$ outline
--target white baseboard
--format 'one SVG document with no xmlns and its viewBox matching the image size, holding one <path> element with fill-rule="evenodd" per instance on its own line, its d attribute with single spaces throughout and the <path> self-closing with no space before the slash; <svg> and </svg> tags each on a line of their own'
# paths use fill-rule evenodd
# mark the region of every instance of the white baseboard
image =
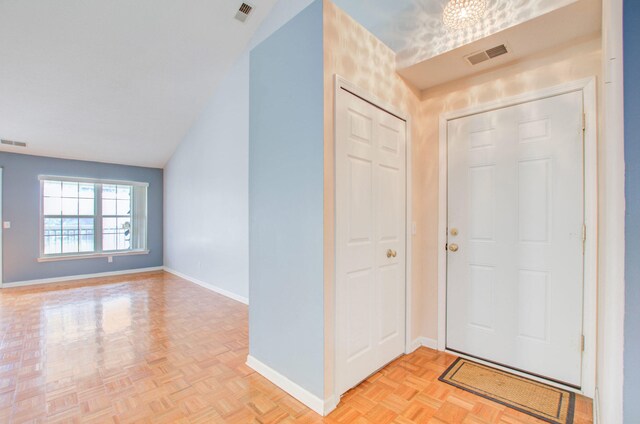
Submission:
<svg viewBox="0 0 640 424">
<path fill-rule="evenodd" d="M 255 358 L 250 355 L 248 355 L 246 364 L 255 371 L 292 396 L 315 412 L 322 416 L 326 416 L 337 407 L 337 403 L 335 397 L 323 400 L 300 386 Z"/>
<path fill-rule="evenodd" d="M 596 386 L 593 402 L 593 418 L 594 424 L 599 424 L 600 422 L 600 417 L 599 396 L 599 390 Z"/>
<path fill-rule="evenodd" d="M 164 269 L 167 272 L 205 288 L 236 301 L 240 302 L 246 305 L 250 304 L 249 303 L 249 299 L 247 297 L 241 296 L 216 286 L 197 279 L 165 266 Z"/>
<path fill-rule="evenodd" d="M 412 342 L 411 347 L 411 351 L 414 351 L 421 346 L 429 348 L 434 350 L 438 350 L 438 345 L 437 340 L 425 337 L 418 337 Z"/>
<path fill-rule="evenodd" d="M 160 266 L 158 267 L 153 267 L 134 269 L 123 270 L 106 272 L 89 274 L 49 278 L 14 282 L 3 283 L 1 288 L 13 288 L 34 285 L 38 285 L 73 281 L 87 279 L 124 275 L 131 274 L 135 274 L 158 271 L 162 271 L 164 267 Z"/>
</svg>

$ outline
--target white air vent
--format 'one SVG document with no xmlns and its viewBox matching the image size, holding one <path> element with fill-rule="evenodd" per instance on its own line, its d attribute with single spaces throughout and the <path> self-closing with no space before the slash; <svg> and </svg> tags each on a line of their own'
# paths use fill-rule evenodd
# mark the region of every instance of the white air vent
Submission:
<svg viewBox="0 0 640 424">
<path fill-rule="evenodd" d="M 483 51 L 474 53 L 464 57 L 471 65 L 476 65 L 483 62 L 508 53 L 509 51 L 504 43 L 500 45 Z"/>
<path fill-rule="evenodd" d="M 7 145 L 19 147 L 27 147 L 27 144 L 24 142 L 15 141 L 2 139 L 1 141 L 0 139 L 0 143 L 4 145 Z"/>
<path fill-rule="evenodd" d="M 254 7 L 246 3 L 242 3 L 242 4 L 237 12 L 235 16 L 235 19 L 239 20 L 239 21 L 244 23 L 248 18 L 251 12 L 253 11 Z"/>
</svg>

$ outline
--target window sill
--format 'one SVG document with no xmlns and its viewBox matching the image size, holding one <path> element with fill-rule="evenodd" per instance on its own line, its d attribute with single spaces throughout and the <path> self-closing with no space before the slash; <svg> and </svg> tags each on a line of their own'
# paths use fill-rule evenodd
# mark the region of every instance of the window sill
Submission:
<svg viewBox="0 0 640 424">
<path fill-rule="evenodd" d="M 45 256 L 37 258 L 37 262 L 48 262 L 69 260 L 88 259 L 104 258 L 120 256 L 125 256 L 142 255 L 149 254 L 150 250 L 132 250 L 130 251 L 126 251 L 94 253 L 85 254 L 69 255 Z"/>
</svg>

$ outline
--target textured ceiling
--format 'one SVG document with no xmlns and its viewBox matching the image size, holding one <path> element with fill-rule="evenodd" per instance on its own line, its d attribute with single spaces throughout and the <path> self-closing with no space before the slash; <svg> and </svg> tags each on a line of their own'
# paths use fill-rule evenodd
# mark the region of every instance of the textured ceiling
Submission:
<svg viewBox="0 0 640 424">
<path fill-rule="evenodd" d="M 448 30 L 442 23 L 442 12 L 448 0 L 334 0 L 336 4 L 344 10 L 395 51 L 398 55 L 398 67 L 402 69 L 475 41 L 575 2 L 576 0 L 487 0 L 488 7 L 484 19 L 468 29 L 453 31 Z"/>
</svg>

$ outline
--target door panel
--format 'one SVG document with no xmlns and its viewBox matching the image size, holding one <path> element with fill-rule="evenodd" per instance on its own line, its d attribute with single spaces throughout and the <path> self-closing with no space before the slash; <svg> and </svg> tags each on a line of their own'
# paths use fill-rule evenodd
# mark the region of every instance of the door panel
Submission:
<svg viewBox="0 0 640 424">
<path fill-rule="evenodd" d="M 341 89 L 338 95 L 336 121 L 336 304 L 337 311 L 336 382 L 339 393 L 343 393 L 404 352 L 405 328 L 405 219 L 406 153 L 405 122 Z"/>
<path fill-rule="evenodd" d="M 583 251 L 582 228 L 584 220 L 583 177 L 582 93 L 576 92 L 449 121 L 448 129 L 448 229 L 457 229 L 458 235 L 449 234 L 447 243 L 457 245 L 459 250 L 447 254 L 447 348 L 577 386 L 581 385 L 581 345 L 583 290 Z"/>
</svg>

